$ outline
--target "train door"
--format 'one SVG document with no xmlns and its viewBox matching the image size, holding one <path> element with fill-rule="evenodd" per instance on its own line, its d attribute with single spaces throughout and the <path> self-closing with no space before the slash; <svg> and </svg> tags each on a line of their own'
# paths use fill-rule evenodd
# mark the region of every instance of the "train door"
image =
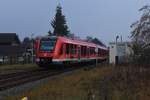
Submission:
<svg viewBox="0 0 150 100">
<path fill-rule="evenodd" d="M 82 47 L 78 46 L 78 60 L 80 60 L 81 56 L 81 48 Z"/>
<path fill-rule="evenodd" d="M 65 55 L 66 53 L 66 59 L 70 58 L 70 48 L 69 44 L 66 44 L 66 50 L 65 48 L 66 52 Z"/>
<path fill-rule="evenodd" d="M 63 50 L 63 54 L 62 54 L 64 59 L 65 57 L 66 59 L 66 44 L 63 44 L 62 46 Z"/>
<path fill-rule="evenodd" d="M 86 53 L 88 59 L 90 56 L 90 49 L 91 48 L 87 47 L 87 52 Z"/>
</svg>

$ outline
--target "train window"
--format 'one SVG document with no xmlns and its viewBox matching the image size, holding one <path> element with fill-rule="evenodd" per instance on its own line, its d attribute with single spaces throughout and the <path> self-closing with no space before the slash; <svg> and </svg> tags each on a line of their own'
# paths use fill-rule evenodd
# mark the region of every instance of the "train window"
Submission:
<svg viewBox="0 0 150 100">
<path fill-rule="evenodd" d="M 81 56 L 85 55 L 84 54 L 84 46 L 81 46 Z"/>
<path fill-rule="evenodd" d="M 63 53 L 64 44 L 62 44 L 60 50 L 60 55 L 64 54 Z"/>
<path fill-rule="evenodd" d="M 40 46 L 40 50 L 43 51 L 52 51 L 54 48 L 56 43 L 56 39 L 46 39 L 48 40 L 43 39 L 42 41 L 41 39 Z"/>
<path fill-rule="evenodd" d="M 90 48 L 86 47 L 86 53 L 87 57 L 89 54 L 89 49 Z"/>
<path fill-rule="evenodd" d="M 86 51 L 87 55 L 88 57 L 90 53 L 90 48 L 88 46 L 87 49 L 87 53 Z"/>
<path fill-rule="evenodd" d="M 92 48 L 92 54 L 95 54 L 95 48 Z"/>
<path fill-rule="evenodd" d="M 69 44 L 66 44 L 66 54 L 69 54 Z"/>
<path fill-rule="evenodd" d="M 99 47 L 98 51 L 98 55 L 101 55 L 101 49 Z"/>
<path fill-rule="evenodd" d="M 81 54 L 82 56 L 86 56 L 87 52 L 87 47 L 85 46 L 81 46 Z"/>
<path fill-rule="evenodd" d="M 73 44 L 70 44 L 69 46 L 70 50 L 70 54 L 76 54 L 76 50 L 77 46 Z"/>
<path fill-rule="evenodd" d="M 90 48 L 90 53 L 91 55 L 95 54 L 95 48 L 93 47 Z"/>
<path fill-rule="evenodd" d="M 92 48 L 90 46 L 89 50 L 90 49 L 89 51 L 91 56 L 92 52 Z"/>
<path fill-rule="evenodd" d="M 93 54 L 97 54 L 96 53 L 95 49 L 97 48 L 93 48 Z"/>
<path fill-rule="evenodd" d="M 70 44 L 66 44 L 66 54 L 76 54 L 77 45 Z"/>
<path fill-rule="evenodd" d="M 74 48 L 73 44 L 70 44 L 70 54 L 73 54 L 74 50 Z"/>
<path fill-rule="evenodd" d="M 84 56 L 86 56 L 87 52 L 87 48 L 88 47 L 84 46 Z"/>
<path fill-rule="evenodd" d="M 74 45 L 74 49 L 73 54 L 76 54 L 77 45 Z"/>
</svg>

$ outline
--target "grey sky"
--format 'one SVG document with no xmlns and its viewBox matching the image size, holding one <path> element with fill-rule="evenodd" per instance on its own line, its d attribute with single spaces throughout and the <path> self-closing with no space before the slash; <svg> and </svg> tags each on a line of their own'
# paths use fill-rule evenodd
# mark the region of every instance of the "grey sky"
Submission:
<svg viewBox="0 0 150 100">
<path fill-rule="evenodd" d="M 92 36 L 96 37 L 107 43 L 114 40 L 116 35 L 122 35 L 124 40 L 128 40 L 128 36 L 130 35 L 131 28 L 130 30 L 130 25 L 134 22 L 140 17 L 140 12 L 139 14 L 138 9 L 142 7 L 144 5 L 149 3 L 150 1 L 148 0 L 61 0 L 60 2 L 63 8 L 63 12 L 65 15 L 67 19 L 67 21 L 71 31 L 77 35 L 83 38 L 89 35 Z M 0 32 L 16 32 L 20 37 L 22 39 L 26 36 L 31 36 L 32 32 L 33 34 L 34 32 L 35 36 L 45 34 L 49 30 L 50 26 L 50 22 L 52 19 L 55 13 L 56 5 L 58 4 L 59 0 L 0 0 Z"/>
</svg>

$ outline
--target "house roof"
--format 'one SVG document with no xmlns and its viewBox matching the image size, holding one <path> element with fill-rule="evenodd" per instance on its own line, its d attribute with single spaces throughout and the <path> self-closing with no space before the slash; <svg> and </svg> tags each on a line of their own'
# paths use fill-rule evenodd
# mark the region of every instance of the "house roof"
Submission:
<svg viewBox="0 0 150 100">
<path fill-rule="evenodd" d="M 0 44 L 12 44 L 10 43 L 14 42 L 18 44 L 20 44 L 20 41 L 16 33 L 0 33 Z"/>
</svg>

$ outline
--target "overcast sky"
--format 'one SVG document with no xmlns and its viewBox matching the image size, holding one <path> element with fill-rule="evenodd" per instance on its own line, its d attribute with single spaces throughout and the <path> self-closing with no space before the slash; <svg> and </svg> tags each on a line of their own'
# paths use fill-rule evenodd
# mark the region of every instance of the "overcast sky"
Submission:
<svg viewBox="0 0 150 100">
<path fill-rule="evenodd" d="M 139 19 L 141 13 L 138 12 L 138 9 L 147 4 L 149 4 L 150 0 L 60 0 L 7 0 L 0 0 L 0 32 L 14 32 L 18 34 L 21 39 L 22 39 L 27 36 L 29 36 L 30 37 L 33 32 L 34 36 L 46 34 L 50 28 L 52 31 L 52 29 L 50 25 L 50 22 L 54 16 L 56 7 L 60 1 L 60 3 L 63 9 L 63 13 L 65 14 L 70 30 L 78 36 L 84 38 L 87 36 L 91 36 L 96 37 L 100 39 L 107 44 L 112 41 L 115 40 L 116 35 L 121 35 L 123 36 L 123 40 L 125 41 L 129 40 L 128 36 L 130 36 L 130 30 L 131 32 L 130 26 L 132 23 Z"/>
</svg>

